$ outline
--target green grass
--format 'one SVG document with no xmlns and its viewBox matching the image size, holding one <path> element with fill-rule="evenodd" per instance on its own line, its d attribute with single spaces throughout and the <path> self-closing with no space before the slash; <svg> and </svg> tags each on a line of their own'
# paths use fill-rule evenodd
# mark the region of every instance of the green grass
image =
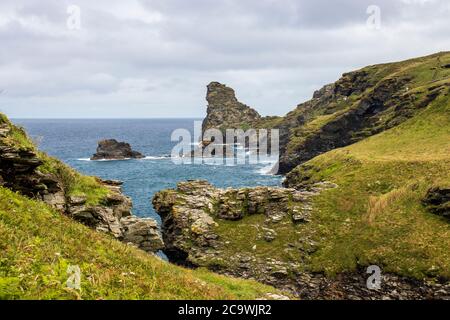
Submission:
<svg viewBox="0 0 450 320">
<path fill-rule="evenodd" d="M 449 140 L 450 134 L 450 99 L 448 95 L 443 95 L 428 108 L 412 119 L 397 127 L 373 137 L 367 139 L 348 148 L 347 150 L 363 159 L 375 159 L 379 161 L 388 160 L 435 160 L 448 159 L 450 152 Z"/>
<path fill-rule="evenodd" d="M 41 202 L 31 200 L 6 189 L 0 188 L 0 266 L 0 299 L 222 299 L 254 299 L 263 297 L 268 293 L 278 293 L 276 289 L 251 281 L 245 281 L 216 275 L 205 270 L 189 270 L 171 265 L 145 253 L 121 243 L 104 234 L 93 231 L 54 211 Z M 81 270 L 81 290 L 70 289 L 65 285 L 69 275 L 67 271 L 69 265 L 79 266 Z"/>
<path fill-rule="evenodd" d="M 437 100 L 420 114 L 397 127 L 353 145 L 324 154 L 295 169 L 287 178 L 292 185 L 297 181 L 305 181 L 299 184 L 306 184 L 314 181 L 327 180 L 338 184 L 339 188 L 326 191 L 315 199 L 313 220 L 304 230 L 305 234 L 310 234 L 319 244 L 319 250 L 313 254 L 308 266 L 309 270 L 325 272 L 332 275 L 341 272 L 355 270 L 357 266 L 375 264 L 383 266 L 383 270 L 421 279 L 439 276 L 450 280 L 450 223 L 444 219 L 428 212 L 421 202 L 430 187 L 449 185 L 450 181 L 450 101 L 447 93 Z"/>
</svg>

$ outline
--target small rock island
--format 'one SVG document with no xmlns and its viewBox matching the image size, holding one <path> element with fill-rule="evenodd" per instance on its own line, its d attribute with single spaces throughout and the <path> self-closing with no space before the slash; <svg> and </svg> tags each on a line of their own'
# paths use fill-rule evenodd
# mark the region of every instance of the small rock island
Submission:
<svg viewBox="0 0 450 320">
<path fill-rule="evenodd" d="M 132 149 L 129 143 L 121 142 L 116 141 L 118 140 L 112 139 L 108 139 L 106 140 L 101 140 L 98 144 L 97 151 L 91 158 L 91 160 L 114 160 L 137 159 L 141 159 L 145 157 L 144 155 L 139 152 L 132 150 Z"/>
</svg>

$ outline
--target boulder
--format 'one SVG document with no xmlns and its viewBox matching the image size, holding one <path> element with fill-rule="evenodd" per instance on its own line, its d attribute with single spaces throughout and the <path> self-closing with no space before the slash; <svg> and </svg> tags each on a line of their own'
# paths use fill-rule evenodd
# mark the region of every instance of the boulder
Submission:
<svg viewBox="0 0 450 320">
<path fill-rule="evenodd" d="M 135 159 L 139 159 L 144 158 L 144 155 L 139 152 L 132 150 L 130 144 L 123 142 L 119 142 L 114 139 L 109 139 L 107 140 L 103 140 L 98 143 L 97 151 L 91 158 L 91 160 L 114 160 Z"/>
</svg>

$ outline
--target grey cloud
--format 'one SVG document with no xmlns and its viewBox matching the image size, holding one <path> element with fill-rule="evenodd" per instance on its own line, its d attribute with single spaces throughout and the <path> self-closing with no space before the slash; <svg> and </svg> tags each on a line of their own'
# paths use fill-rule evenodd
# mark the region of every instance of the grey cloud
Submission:
<svg viewBox="0 0 450 320">
<path fill-rule="evenodd" d="M 257 108 L 264 114 L 278 114 L 287 112 L 300 102 L 310 97 L 315 89 L 338 78 L 343 72 L 370 64 L 402 59 L 450 49 L 450 40 L 448 36 L 450 5 L 446 0 L 340 0 L 333 1 L 279 0 L 161 0 L 97 1 L 3 0 L 0 4 L 0 40 L 3 48 L 0 52 L 0 89 L 7 89 L 6 93 L 0 95 L 0 109 L 15 117 L 47 117 L 84 116 L 101 117 L 202 116 L 205 110 L 204 89 L 208 82 L 215 80 L 224 82 L 235 88 L 241 100 Z M 69 31 L 66 26 L 68 4 L 80 5 L 83 28 L 79 31 Z M 367 6 L 377 4 L 382 10 L 382 30 L 370 30 L 366 28 Z"/>
</svg>

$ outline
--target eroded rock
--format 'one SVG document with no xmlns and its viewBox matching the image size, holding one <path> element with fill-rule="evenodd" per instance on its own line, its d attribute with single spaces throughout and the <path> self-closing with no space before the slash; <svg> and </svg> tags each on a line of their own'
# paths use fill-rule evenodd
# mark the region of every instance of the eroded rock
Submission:
<svg viewBox="0 0 450 320">
<path fill-rule="evenodd" d="M 158 225 L 154 219 L 148 219 L 138 218 L 134 216 L 129 216 L 121 219 L 120 221 L 122 229 L 123 239 L 122 241 L 126 243 L 130 243 L 145 251 L 150 252 L 155 252 L 160 250 L 164 248 L 163 241 L 158 229 Z"/>
<path fill-rule="evenodd" d="M 246 126 L 250 126 L 260 119 L 262 117 L 255 110 L 237 100 L 234 90 L 218 82 L 211 82 L 207 88 L 207 96 L 206 98 L 208 102 L 207 115 L 203 123 L 203 131 L 213 128 L 220 129 L 238 129 Z"/>
</svg>

